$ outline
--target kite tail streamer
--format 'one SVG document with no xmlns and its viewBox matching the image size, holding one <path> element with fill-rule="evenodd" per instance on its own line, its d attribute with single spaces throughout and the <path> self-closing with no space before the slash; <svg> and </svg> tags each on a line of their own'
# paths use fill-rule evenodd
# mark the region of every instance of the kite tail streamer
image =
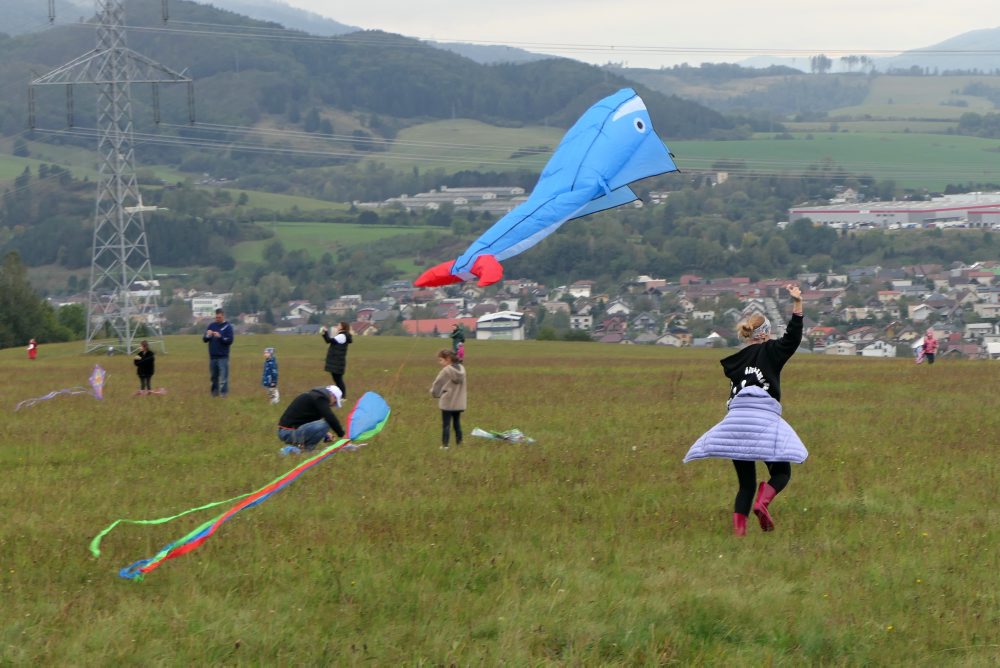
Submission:
<svg viewBox="0 0 1000 668">
<path fill-rule="evenodd" d="M 216 532 L 219 527 L 240 511 L 260 504 L 291 483 L 307 470 L 339 451 L 354 449 L 353 441 L 370 438 L 379 433 L 388 420 L 390 408 L 380 395 L 368 391 L 356 404 L 347 418 L 347 436 L 332 444 L 258 490 L 229 500 L 212 503 L 166 518 L 155 520 L 117 520 L 91 541 L 91 552 L 99 557 L 99 541 L 119 523 L 148 524 L 164 523 L 195 511 L 210 508 L 233 501 L 238 502 L 219 516 L 202 524 L 181 538 L 167 545 L 152 557 L 135 562 L 119 570 L 120 577 L 140 582 L 145 575 L 160 566 L 164 561 L 181 556 L 197 548 Z"/>
<path fill-rule="evenodd" d="M 103 390 L 107 375 L 106 371 L 98 364 L 94 368 L 89 378 L 90 390 L 79 386 L 53 391 L 44 396 L 35 398 L 27 399 L 20 402 L 15 406 L 14 411 L 17 412 L 22 408 L 34 406 L 36 404 L 64 394 L 68 395 L 83 394 L 87 393 L 91 394 L 98 399 L 103 399 Z"/>
<path fill-rule="evenodd" d="M 30 407 L 40 402 L 45 401 L 64 394 L 71 395 L 89 393 L 90 391 L 81 387 L 74 387 L 53 391 L 43 396 L 24 400 L 18 403 L 13 410 L 16 412 L 22 408 Z"/>
</svg>

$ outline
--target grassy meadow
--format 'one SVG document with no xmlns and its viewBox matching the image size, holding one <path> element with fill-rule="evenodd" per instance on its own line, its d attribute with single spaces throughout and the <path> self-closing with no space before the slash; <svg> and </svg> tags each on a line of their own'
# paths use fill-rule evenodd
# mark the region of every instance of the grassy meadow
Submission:
<svg viewBox="0 0 1000 668">
<path fill-rule="evenodd" d="M 845 359 L 802 354 L 784 370 L 784 413 L 812 453 L 771 507 L 778 530 L 737 539 L 730 532 L 735 476 L 728 461 L 680 462 L 692 441 L 723 416 L 728 387 L 717 361 L 725 352 L 554 342 L 468 342 L 469 405 L 464 430 L 520 428 L 538 442 L 518 446 L 470 437 L 449 451 L 439 450 L 439 411 L 428 393 L 442 340 L 387 337 L 355 340 L 346 375 L 350 396 L 378 390 L 394 410 L 385 430 L 358 452 L 335 454 L 263 505 L 239 514 L 198 550 L 165 564 L 138 584 L 119 579 L 117 569 L 154 553 L 212 516 L 211 509 L 158 526 L 120 526 L 105 539 L 100 560 L 86 550 L 91 538 L 116 518 L 154 519 L 258 489 L 296 463 L 279 455 L 274 428 L 287 400 L 330 379 L 322 370 L 325 346 L 314 337 L 242 336 L 234 345 L 229 399 L 209 399 L 207 355 L 199 337 L 169 337 L 152 383 L 167 389 L 166 396 L 133 397 L 138 383 L 129 357 L 84 357 L 81 344 L 42 345 L 34 363 L 19 349 L 0 351 L 9 382 L 0 387 L 0 509 L 4 519 L 0 542 L 0 665 L 784 665 L 994 665 L 1000 659 L 998 569 L 1000 465 L 995 453 L 1000 427 L 996 363 L 942 361 L 931 367 L 906 360 Z M 15 413 L 17 401 L 83 383 L 97 361 L 109 371 L 105 400 L 63 395 Z M 259 384 L 264 346 L 276 345 L 283 405 L 270 406 Z"/>
<path fill-rule="evenodd" d="M 681 168 L 697 170 L 709 169 L 720 160 L 738 161 L 746 165 L 746 169 L 754 172 L 802 175 L 811 167 L 831 163 L 854 174 L 866 174 L 881 179 L 892 179 L 901 187 L 941 189 L 948 183 L 996 181 L 1000 176 L 998 172 L 1000 140 L 962 136 L 889 132 L 817 132 L 808 134 L 794 134 L 792 139 L 778 139 L 772 134 L 761 134 L 750 140 L 732 141 L 667 141 Z"/>
<path fill-rule="evenodd" d="M 468 170 L 496 172 L 526 169 L 540 172 L 565 133 L 565 128 L 530 126 L 515 128 L 500 127 L 468 119 L 454 119 L 420 124 L 400 130 L 388 152 L 378 154 L 366 160 L 383 163 L 397 171 L 441 169 L 448 174 Z"/>
<path fill-rule="evenodd" d="M 337 249 L 364 244 L 402 235 L 422 234 L 429 230 L 441 231 L 441 227 L 421 226 L 408 227 L 338 223 L 281 221 L 273 223 L 264 222 L 260 224 L 275 232 L 275 237 L 269 239 L 241 242 L 232 247 L 232 255 L 237 262 L 262 262 L 264 250 L 276 240 L 280 240 L 286 252 L 305 249 L 313 259 L 318 259 L 325 253 L 336 255 Z"/>
</svg>

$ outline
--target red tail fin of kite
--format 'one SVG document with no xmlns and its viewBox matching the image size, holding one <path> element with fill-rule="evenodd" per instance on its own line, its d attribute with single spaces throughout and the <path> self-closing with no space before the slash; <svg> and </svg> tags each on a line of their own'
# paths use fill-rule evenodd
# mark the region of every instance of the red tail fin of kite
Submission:
<svg viewBox="0 0 1000 668">
<path fill-rule="evenodd" d="M 461 282 L 462 279 L 452 274 L 451 269 L 455 261 L 448 261 L 435 266 L 427 270 L 414 281 L 415 287 L 434 287 L 452 284 Z"/>
<path fill-rule="evenodd" d="M 483 287 L 493 284 L 501 280 L 503 276 L 503 268 L 493 255 L 480 255 L 476 260 L 471 269 L 471 273 L 479 278 L 478 286 Z"/>
</svg>

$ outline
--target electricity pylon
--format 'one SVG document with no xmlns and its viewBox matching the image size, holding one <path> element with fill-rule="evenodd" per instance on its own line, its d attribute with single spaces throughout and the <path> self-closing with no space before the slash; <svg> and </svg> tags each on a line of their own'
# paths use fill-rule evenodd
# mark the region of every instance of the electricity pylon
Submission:
<svg viewBox="0 0 1000 668">
<path fill-rule="evenodd" d="M 33 80 L 29 88 L 29 124 L 34 128 L 34 91 L 36 86 L 65 84 L 67 92 L 67 119 L 72 126 L 73 88 L 74 84 L 95 84 L 98 90 L 97 121 L 99 172 L 94 227 L 92 260 L 88 296 L 86 352 L 111 348 L 129 353 L 138 349 L 137 330 L 145 324 L 148 342 L 164 348 L 161 329 L 156 318 L 158 290 L 153 280 L 143 213 L 156 208 L 143 205 L 137 184 L 134 155 L 131 84 L 143 83 L 152 84 L 155 120 L 159 122 L 158 85 L 166 83 L 187 83 L 190 120 L 193 124 L 193 80 L 129 49 L 126 44 L 123 0 L 96 0 L 97 18 L 97 44 L 95 49 Z"/>
</svg>

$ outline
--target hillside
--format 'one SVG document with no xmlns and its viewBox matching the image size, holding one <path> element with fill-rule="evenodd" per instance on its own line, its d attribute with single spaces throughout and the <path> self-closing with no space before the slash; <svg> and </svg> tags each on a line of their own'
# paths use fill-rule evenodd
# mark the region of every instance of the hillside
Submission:
<svg viewBox="0 0 1000 668">
<path fill-rule="evenodd" d="M 965 112 L 991 113 L 1000 109 L 1000 74 L 925 75 L 871 73 L 807 74 L 783 67 L 756 69 L 728 65 L 707 65 L 698 68 L 678 67 L 658 70 L 640 69 L 613 69 L 616 73 L 664 94 L 672 94 L 703 104 L 723 113 L 771 114 L 778 119 L 836 117 L 837 121 L 914 119 L 956 121 Z"/>
<path fill-rule="evenodd" d="M 146 55 L 176 70 L 186 70 L 196 79 L 198 122 L 250 126 L 271 123 L 302 129 L 313 108 L 329 121 L 344 113 L 354 117 L 356 126 L 345 120 L 331 128 L 336 132 L 390 136 L 395 127 L 419 120 L 464 117 L 497 124 L 550 124 L 565 127 L 595 98 L 631 83 L 623 77 L 575 61 L 552 59 L 519 65 L 484 65 L 412 39 L 378 32 L 357 32 L 337 38 L 317 38 L 292 31 L 274 35 L 274 24 L 249 19 L 230 12 L 188 2 L 172 2 L 169 25 L 163 27 L 159 4 L 133 1 L 126 6 L 130 42 Z M 70 25 L 0 42 L 0 85 L 13 92 L 0 103 L 0 133 L 9 136 L 25 128 L 25 85 L 31 75 L 59 65 L 94 47 L 92 26 Z M 657 126 L 672 136 L 703 137 L 713 130 L 732 127 L 732 122 L 717 113 L 675 97 L 646 91 Z M 38 104 L 38 126 L 64 128 L 66 111 L 60 94 Z M 165 118 L 184 123 L 186 97 L 164 89 L 161 99 Z M 92 105 L 77 103 L 76 122 L 80 127 L 93 126 Z M 136 92 L 137 112 L 148 99 Z M 149 126 L 149 121 L 137 113 L 137 126 Z M 196 30 L 190 23 L 204 24 Z"/>
</svg>

